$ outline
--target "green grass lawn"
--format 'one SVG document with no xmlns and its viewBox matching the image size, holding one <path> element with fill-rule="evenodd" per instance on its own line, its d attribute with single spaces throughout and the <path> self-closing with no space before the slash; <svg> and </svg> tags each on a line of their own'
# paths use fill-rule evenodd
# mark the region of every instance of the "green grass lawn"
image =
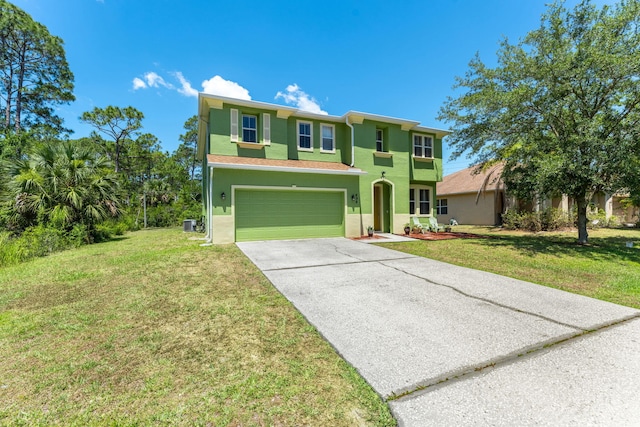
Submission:
<svg viewBox="0 0 640 427">
<path fill-rule="evenodd" d="M 234 245 L 202 247 L 179 230 L 151 230 L 131 233 L 114 241 L 83 247 L 0 270 L 0 424 L 5 425 L 322 425 L 396 425 L 385 403 L 274 288 Z"/>
<path fill-rule="evenodd" d="M 457 226 L 454 231 L 481 234 L 486 238 L 381 244 L 386 247 L 420 256 L 516 278 L 640 309 L 640 229 L 601 229 L 589 231 L 589 245 L 583 246 L 576 245 L 577 232 L 552 232 L 534 233 L 501 230 L 497 228 Z M 627 247 L 626 242 L 634 242 L 633 248 Z"/>
</svg>

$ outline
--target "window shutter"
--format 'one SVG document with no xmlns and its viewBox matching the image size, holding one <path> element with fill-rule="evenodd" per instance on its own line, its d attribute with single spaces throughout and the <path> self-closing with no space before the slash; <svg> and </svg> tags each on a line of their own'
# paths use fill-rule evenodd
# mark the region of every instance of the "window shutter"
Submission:
<svg viewBox="0 0 640 427">
<path fill-rule="evenodd" d="M 271 140 L 270 135 L 270 114 L 264 113 L 263 116 L 263 143 L 266 144 L 270 144 Z"/>
<path fill-rule="evenodd" d="M 238 110 L 236 109 L 231 109 L 230 112 L 231 119 L 230 130 L 230 137 L 232 142 L 237 142 L 238 140 Z"/>
</svg>

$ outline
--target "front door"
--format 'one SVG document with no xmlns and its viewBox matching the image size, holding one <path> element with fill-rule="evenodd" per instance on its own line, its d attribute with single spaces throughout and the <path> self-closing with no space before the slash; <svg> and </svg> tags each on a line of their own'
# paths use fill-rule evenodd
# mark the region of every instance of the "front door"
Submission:
<svg viewBox="0 0 640 427">
<path fill-rule="evenodd" d="M 374 212 L 374 229 L 377 231 L 383 231 L 383 226 L 384 222 L 383 213 L 384 212 L 383 205 L 383 189 L 381 185 L 378 184 L 374 186 L 374 204 L 373 208 Z"/>
</svg>

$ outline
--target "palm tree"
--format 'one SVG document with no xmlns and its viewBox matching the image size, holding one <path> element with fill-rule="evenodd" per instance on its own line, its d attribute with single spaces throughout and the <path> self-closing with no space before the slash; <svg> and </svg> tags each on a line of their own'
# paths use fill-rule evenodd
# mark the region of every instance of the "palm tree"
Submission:
<svg viewBox="0 0 640 427">
<path fill-rule="evenodd" d="M 14 217 L 18 216 L 27 226 L 43 223 L 69 231 L 75 224 L 83 224 L 90 235 L 95 229 L 95 225 L 111 217 L 117 217 L 120 213 L 118 195 L 118 180 L 107 158 L 98 154 L 89 147 L 68 141 L 37 146 L 25 159 L 3 164 L 3 175 L 6 182 L 4 198 L 10 201 Z"/>
</svg>

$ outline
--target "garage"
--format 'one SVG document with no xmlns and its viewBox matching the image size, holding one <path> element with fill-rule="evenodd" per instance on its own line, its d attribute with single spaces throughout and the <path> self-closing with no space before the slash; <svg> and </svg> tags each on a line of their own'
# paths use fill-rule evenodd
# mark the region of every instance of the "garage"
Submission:
<svg viewBox="0 0 640 427">
<path fill-rule="evenodd" d="M 345 237 L 345 191 L 287 190 L 263 189 L 236 189 L 234 202 L 235 222 L 235 241 L 243 241 L 333 237 Z"/>
</svg>

